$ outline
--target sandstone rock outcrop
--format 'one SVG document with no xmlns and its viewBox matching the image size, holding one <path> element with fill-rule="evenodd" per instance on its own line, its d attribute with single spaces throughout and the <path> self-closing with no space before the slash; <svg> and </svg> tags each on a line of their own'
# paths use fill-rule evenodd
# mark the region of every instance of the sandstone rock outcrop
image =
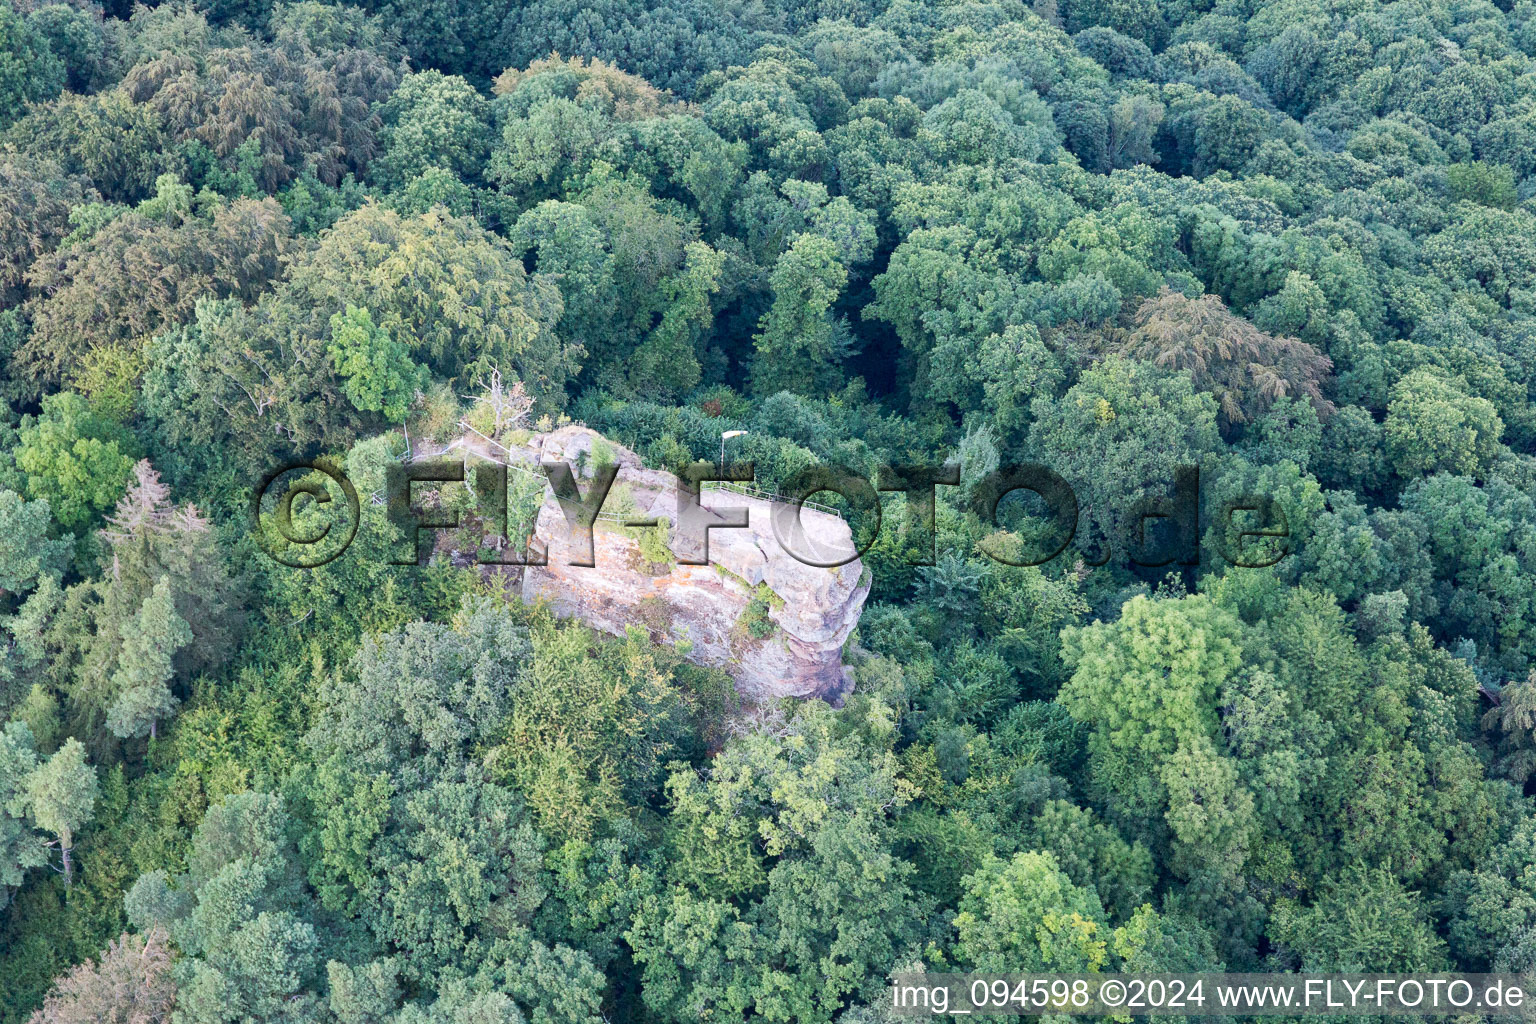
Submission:
<svg viewBox="0 0 1536 1024">
<path fill-rule="evenodd" d="M 571 565 L 573 539 L 561 506 L 548 486 L 537 514 L 535 549 L 544 549 L 546 565 L 501 571 L 525 601 L 545 600 L 558 615 L 577 618 L 607 633 L 622 634 L 628 626 L 643 625 L 659 641 L 685 645 L 689 661 L 725 669 L 743 694 L 757 699 L 787 696 L 840 700 L 852 686 L 841 660 L 842 646 L 856 627 L 870 584 L 859 560 L 832 569 L 808 565 L 790 554 L 775 535 L 774 514 L 794 550 L 828 562 L 853 553 L 850 527 L 839 517 L 807 506 L 801 510 L 799 534 L 792 529 L 793 513 L 788 506 L 751 491 L 704 488 L 699 500 L 704 509 L 746 509 L 748 528 L 709 529 L 707 565 L 647 562 L 633 530 L 615 521 L 654 518 L 672 523 L 665 539 L 672 552 L 696 558 L 702 554 L 677 527 L 678 483 L 673 474 L 646 468 L 636 454 L 582 426 L 567 426 L 507 447 L 470 432 L 456 445 L 470 457 L 490 459 L 527 475 L 543 460 L 590 467 L 600 459 L 620 468 L 593 534 L 594 567 Z"/>
</svg>

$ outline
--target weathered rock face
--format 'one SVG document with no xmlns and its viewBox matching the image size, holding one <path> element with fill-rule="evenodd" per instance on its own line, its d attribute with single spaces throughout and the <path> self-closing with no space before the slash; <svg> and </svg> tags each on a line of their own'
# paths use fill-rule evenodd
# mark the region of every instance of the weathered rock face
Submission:
<svg viewBox="0 0 1536 1024">
<path fill-rule="evenodd" d="M 572 538 L 563 510 L 548 488 L 534 534 L 545 550 L 547 565 L 525 567 L 515 583 L 525 601 L 545 600 L 558 615 L 573 617 L 614 635 L 641 624 L 659 641 L 687 644 L 689 661 L 726 669 L 742 694 L 756 698 L 816 696 L 838 702 L 852 686 L 841 663 L 841 648 L 856 626 L 870 587 L 859 560 L 833 569 L 807 565 L 789 553 L 775 536 L 774 513 L 792 548 L 822 562 L 852 554 L 851 532 L 841 517 L 803 508 L 800 531 L 792 529 L 793 511 L 760 497 L 723 490 L 704 489 L 700 500 L 705 509 L 746 510 L 749 527 L 708 530 L 708 565 L 647 564 L 635 539 L 619 524 L 600 520 L 593 531 L 594 567 L 572 566 Z M 465 447 L 508 464 L 564 461 L 574 466 L 591 464 L 594 442 L 620 469 L 603 511 L 609 513 L 633 500 L 631 519 L 669 520 L 668 547 L 685 558 L 700 558 L 703 553 L 677 530 L 679 485 L 671 474 L 645 468 L 637 455 L 580 426 L 567 426 L 510 449 L 493 449 L 478 438 L 467 437 Z"/>
</svg>

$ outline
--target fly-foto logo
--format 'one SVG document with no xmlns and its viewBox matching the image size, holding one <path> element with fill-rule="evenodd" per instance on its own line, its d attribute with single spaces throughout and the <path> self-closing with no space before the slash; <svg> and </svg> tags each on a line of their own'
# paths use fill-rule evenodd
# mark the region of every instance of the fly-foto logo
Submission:
<svg viewBox="0 0 1536 1024">
<path fill-rule="evenodd" d="M 797 473 L 768 499 L 774 536 L 786 554 L 807 565 L 829 568 L 854 562 L 870 549 L 883 527 L 881 493 L 899 492 L 904 496 L 907 562 L 916 565 L 934 565 L 937 489 L 961 484 L 959 463 L 883 468 L 874 479 L 842 467 L 812 466 Z M 547 491 L 536 496 L 540 506 L 551 492 L 564 518 L 568 565 L 595 566 L 592 530 L 600 520 L 628 529 L 670 529 L 679 565 L 707 565 L 711 531 L 749 528 L 752 507 L 706 506 L 700 499 L 706 484 L 749 485 L 755 480 L 754 464 L 693 463 L 677 470 L 674 516 L 666 523 L 654 516 L 621 515 L 606 508 L 621 467 L 598 466 L 585 480 L 571 463 L 546 461 L 537 465 Z M 356 488 L 335 461 L 321 459 L 279 467 L 263 478 L 252 495 L 251 520 L 259 546 L 278 563 L 296 568 L 317 568 L 346 552 L 361 526 L 362 510 Z M 503 541 L 477 556 L 481 564 L 543 564 L 547 545 L 510 543 L 507 466 L 491 463 L 467 470 L 463 461 L 438 459 L 390 465 L 382 498 L 387 518 L 405 538 L 389 564 L 421 565 L 430 533 L 460 529 L 465 509 L 456 501 L 419 502 L 424 490 L 462 485 L 480 522 L 494 526 Z M 1144 567 L 1200 564 L 1202 515 L 1198 466 L 1177 466 L 1167 493 L 1140 496 L 1117 519 L 1119 535 L 1081 545 L 1084 563 L 1102 566 L 1119 550 L 1130 565 Z M 1079 537 L 1080 505 L 1071 484 L 1047 466 L 1025 463 L 997 468 L 970 487 L 970 506 L 983 523 L 998 528 L 999 507 L 1008 496 L 1028 492 L 1044 515 L 1029 516 L 1033 534 L 1008 547 L 983 544 L 978 549 L 997 562 L 1017 566 L 1041 565 L 1058 557 Z M 1273 565 L 1292 552 L 1290 525 L 1280 503 L 1264 495 L 1226 498 L 1214 512 L 1216 553 L 1231 565 L 1254 569 Z M 836 494 L 868 524 L 848 553 L 829 557 L 808 542 L 803 516 L 807 507 L 826 508 L 809 499 L 819 494 Z"/>
</svg>

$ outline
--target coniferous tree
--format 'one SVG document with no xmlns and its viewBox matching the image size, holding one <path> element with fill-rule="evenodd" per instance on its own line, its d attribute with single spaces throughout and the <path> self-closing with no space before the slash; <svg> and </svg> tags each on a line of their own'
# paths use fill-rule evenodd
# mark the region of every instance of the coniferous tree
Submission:
<svg viewBox="0 0 1536 1024">
<path fill-rule="evenodd" d="M 178 703 L 169 686 L 175 674 L 174 656 L 193 639 L 192 631 L 176 611 L 168 577 L 162 576 L 136 614 L 123 626 L 124 640 L 112 681 L 118 695 L 108 711 L 107 727 L 120 738 L 157 735 L 157 722 L 173 713 Z"/>
</svg>

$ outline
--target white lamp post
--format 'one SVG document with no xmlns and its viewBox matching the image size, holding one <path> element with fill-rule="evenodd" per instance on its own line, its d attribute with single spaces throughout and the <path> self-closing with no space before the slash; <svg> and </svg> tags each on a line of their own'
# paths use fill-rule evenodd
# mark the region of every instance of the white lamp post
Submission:
<svg viewBox="0 0 1536 1024">
<path fill-rule="evenodd" d="M 732 430 L 721 433 L 720 461 L 719 470 L 723 478 L 724 472 L 725 442 L 727 439 L 747 434 L 747 430 Z"/>
</svg>

